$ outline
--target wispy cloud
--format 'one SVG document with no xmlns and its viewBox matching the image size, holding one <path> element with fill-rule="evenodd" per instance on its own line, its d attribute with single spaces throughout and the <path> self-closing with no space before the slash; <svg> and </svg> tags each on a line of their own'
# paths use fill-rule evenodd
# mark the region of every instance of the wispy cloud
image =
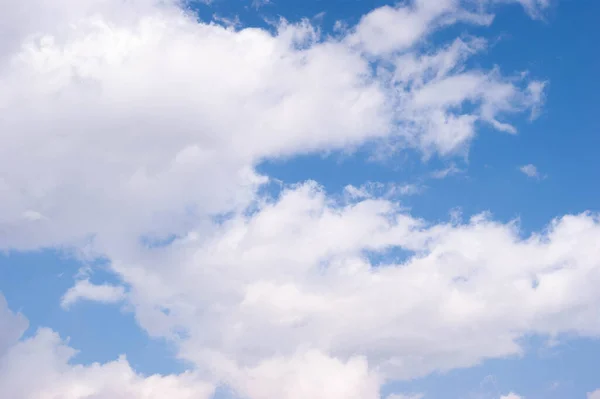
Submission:
<svg viewBox="0 0 600 399">
<path fill-rule="evenodd" d="M 345 186 L 345 194 L 354 199 L 377 198 L 384 198 L 388 199 L 401 196 L 407 196 L 420 194 L 427 188 L 422 185 L 414 183 L 403 183 L 405 184 L 395 183 L 368 182 L 357 187 L 352 185 Z"/>
<path fill-rule="evenodd" d="M 271 0 L 253 0 L 252 3 L 252 7 L 256 9 L 258 9 L 267 5 L 273 4 Z"/>
<path fill-rule="evenodd" d="M 527 176 L 531 178 L 540 179 L 542 179 L 546 177 L 542 175 L 541 175 L 538 169 L 535 165 L 531 164 L 527 164 L 520 167 L 519 168 L 520 171 Z"/>
<path fill-rule="evenodd" d="M 80 280 L 63 295 L 60 306 L 66 309 L 81 300 L 85 300 L 98 302 L 106 304 L 113 303 L 117 303 L 121 301 L 125 298 L 125 291 L 124 287 L 107 284 L 103 284 L 99 285 L 93 284 L 88 280 Z"/>
<path fill-rule="evenodd" d="M 442 169 L 436 170 L 430 173 L 430 177 L 436 179 L 442 179 L 447 177 L 450 176 L 462 173 L 464 173 L 464 170 L 459 168 L 454 164 L 452 164 L 446 168 Z"/>
</svg>

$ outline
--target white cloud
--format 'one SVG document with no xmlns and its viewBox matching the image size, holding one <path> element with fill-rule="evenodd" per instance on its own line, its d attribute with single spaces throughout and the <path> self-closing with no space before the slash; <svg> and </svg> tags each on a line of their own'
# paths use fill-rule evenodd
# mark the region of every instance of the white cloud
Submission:
<svg viewBox="0 0 600 399">
<path fill-rule="evenodd" d="M 528 164 L 520 167 L 519 170 L 523 173 L 529 177 L 539 179 L 541 176 L 536 166 L 532 164 Z"/>
<path fill-rule="evenodd" d="M 588 393 L 587 395 L 587 399 L 600 399 L 600 389 L 593 392 Z"/>
<path fill-rule="evenodd" d="M 457 41 L 446 48 L 426 54 L 417 49 L 406 50 L 407 43 L 425 39 L 428 33 L 463 17 L 464 13 L 452 2 L 419 2 L 415 7 L 375 10 L 373 16 L 393 12 L 391 23 L 380 25 L 381 29 L 395 29 L 397 17 L 420 26 L 408 40 L 399 35 L 386 47 L 395 46 L 403 52 L 372 57 L 364 51 L 379 53 L 376 40 L 364 39 L 358 48 L 349 40 L 367 28 L 369 17 L 339 39 L 321 37 L 310 23 L 282 24 L 275 34 L 256 28 L 236 30 L 199 22 L 168 2 L 141 0 L 125 3 L 115 0 L 61 1 L 48 8 L 45 2 L 11 2 L 1 17 L 7 21 L 0 49 L 0 105 L 5 111 L 0 123 L 3 134 L 0 150 L 0 196 L 2 200 L 0 245 L 22 249 L 69 244 L 92 237 L 106 245 L 129 245 L 135 236 L 181 234 L 207 214 L 225 212 L 248 203 L 261 179 L 253 169 L 262 159 L 335 149 L 350 150 L 372 139 L 394 148 L 415 147 L 428 154 L 464 152 L 475 135 L 475 122 L 482 121 L 507 130 L 497 119 L 501 114 L 527 110 L 537 104 L 529 89 L 535 81 L 502 77 L 497 71 L 467 70 L 465 59 L 485 47 L 483 39 Z M 34 223 L 22 224 L 22 214 L 33 215 L 44 215 Z M 456 106 L 466 102 L 476 102 L 473 112 L 460 111 Z M 430 16 L 445 14 L 444 24 L 433 23 Z M 387 68 L 371 69 L 371 62 L 386 61 Z M 19 155 L 24 147 L 30 155 L 26 160 Z"/>
<path fill-rule="evenodd" d="M 89 280 L 80 280 L 65 293 L 61 300 L 61 306 L 64 308 L 68 308 L 77 302 L 83 300 L 93 301 L 108 304 L 113 303 L 117 303 L 125 299 L 125 291 L 124 287 L 107 284 L 102 284 L 98 285 L 90 283 Z"/>
<path fill-rule="evenodd" d="M 256 399 L 270 399 L 275 398 L 298 399 L 308 398 L 325 399 L 379 399 L 380 379 L 368 367 L 366 360 L 360 357 L 352 358 L 344 362 L 330 357 L 313 350 L 297 353 L 289 357 L 274 357 L 264 361 L 252 368 L 235 369 L 229 377 L 234 381 L 237 391 L 245 397 Z"/>
<path fill-rule="evenodd" d="M 517 0 L 532 17 L 539 18 L 543 15 L 543 11 L 550 6 L 550 0 Z M 502 2 L 508 2 L 511 0 L 496 0 Z"/>
<path fill-rule="evenodd" d="M 469 71 L 464 69 L 464 60 L 487 47 L 485 41 L 479 38 L 467 39 L 457 39 L 451 44 L 431 54 L 408 53 L 398 56 L 395 60 L 394 78 L 397 84 L 410 94 L 407 98 L 400 99 L 402 120 L 409 141 L 415 141 L 426 155 L 437 152 L 443 155 L 466 151 L 470 142 L 474 136 L 476 122 L 484 122 L 501 131 L 516 133 L 516 128 L 508 123 L 500 121 L 499 115 L 535 108 L 543 101 L 543 84 L 537 81 L 528 83 L 521 91 L 514 83 L 524 79 L 526 75 L 516 78 L 503 78 L 497 70 L 487 71 Z M 455 110 L 466 104 L 475 105 L 474 113 L 460 113 Z"/>
<path fill-rule="evenodd" d="M 368 182 L 358 187 L 349 185 L 344 188 L 344 194 L 353 199 L 377 198 L 376 197 L 389 199 L 404 196 L 415 195 L 421 193 L 426 187 L 413 183 L 400 184 L 394 183 Z"/>
<path fill-rule="evenodd" d="M 27 320 L 20 314 L 13 314 L 8 307 L 5 298 L 0 294 L 0 358 L 3 356 L 13 343 L 17 341 L 27 328 L 28 324 Z"/>
<path fill-rule="evenodd" d="M 356 27 L 354 33 L 347 39 L 354 44 L 360 44 L 367 52 L 378 55 L 388 53 L 402 51 L 412 46 L 431 30 L 443 22 L 443 17 L 450 17 L 455 16 L 458 10 L 457 2 L 452 0 L 440 0 L 436 1 L 417 1 L 410 5 L 386 6 L 378 8 L 364 16 Z"/>
<path fill-rule="evenodd" d="M 543 97 L 539 82 L 502 76 L 498 71 L 469 70 L 465 59 L 486 47 L 484 39 L 461 40 L 426 54 L 416 46 L 432 32 L 458 20 L 487 25 L 491 16 L 469 13 L 453 1 L 418 1 L 409 6 L 375 10 L 338 38 L 323 38 L 310 23 L 282 24 L 274 34 L 261 29 L 235 29 L 199 22 L 170 2 L 101 0 L 9 2 L 0 19 L 0 72 L 0 247 L 29 249 L 72 245 L 84 255 L 107 257 L 112 271 L 132 289 L 127 297 L 141 326 L 154 336 L 165 337 L 178 345 L 180 357 L 192 361 L 204 381 L 227 384 L 252 399 L 343 398 L 377 399 L 382 381 L 404 379 L 520 353 L 519 338 L 528 334 L 555 334 L 565 331 L 598 336 L 600 328 L 591 316 L 598 299 L 600 229 L 596 215 L 584 214 L 557 219 L 544 235 L 521 238 L 513 224 L 501 224 L 480 216 L 464 223 L 430 225 L 403 212 L 391 195 L 365 191 L 342 204 L 329 197 L 314 182 L 287 188 L 276 201 L 256 193 L 266 179 L 254 170 L 262 160 L 337 149 L 351 150 L 373 139 L 395 149 L 415 148 L 427 155 L 465 153 L 479 121 L 512 133 L 516 129 L 501 119 L 510 113 L 535 110 Z M 33 338 L 15 344 L 24 327 L 21 321 L 8 329 L 0 323 L 0 350 L 0 390 L 17 399 L 65 394 L 67 399 L 129 397 L 205 398 L 211 388 L 196 375 L 141 378 L 124 360 L 84 367 L 68 364 L 73 352 L 52 331 L 42 330 Z M 124 288 L 80 281 L 64 295 L 64 307 L 82 298 L 112 303 L 124 298 Z M 173 244 L 147 249 L 142 238 L 163 239 L 175 236 Z M 380 254 L 384 264 L 373 268 L 368 254 Z M 393 250 L 408 254 L 401 264 L 388 252 Z M 211 216 L 226 213 L 230 216 L 222 223 L 212 222 Z M 408 186 L 394 186 L 401 195 L 410 193 Z"/>
<path fill-rule="evenodd" d="M 389 192 L 387 196 L 390 197 L 400 195 L 404 196 L 409 195 L 415 195 L 421 193 L 425 188 L 425 187 L 417 184 L 411 183 L 406 184 L 392 185 Z"/>
<path fill-rule="evenodd" d="M 546 89 L 548 82 L 533 81 L 529 83 L 526 89 L 531 99 L 531 111 L 530 120 L 536 119 L 539 115 L 541 111 L 541 107 L 545 103 Z"/>
<path fill-rule="evenodd" d="M 33 337 L 18 341 L 23 331 L 23 325 L 27 322 L 20 316 L 12 314 L 8 308 L 2 295 L 0 293 L 0 391 L 4 397 L 15 399 L 50 398 L 73 399 L 159 399 L 167 398 L 180 399 L 209 399 L 214 389 L 211 385 L 200 380 L 192 372 L 179 375 L 142 377 L 134 372 L 124 357 L 109 363 L 101 364 L 96 363 L 88 366 L 72 365 L 70 361 L 76 352 L 61 341 L 58 335 L 49 329 L 40 329 Z M 5 328 L 11 328 L 18 333 L 7 336 L 2 333 Z"/>
<path fill-rule="evenodd" d="M 449 176 L 457 174 L 464 172 L 465 171 L 459 168 L 453 163 L 452 162 L 447 168 L 436 170 L 430 173 L 430 176 L 435 179 L 443 179 Z"/>
<path fill-rule="evenodd" d="M 524 397 L 518 395 L 513 393 L 509 393 L 509 394 L 501 396 L 500 399 L 524 399 Z"/>
<path fill-rule="evenodd" d="M 453 368 L 472 366 L 485 359 L 521 354 L 520 337 L 530 334 L 557 334 L 565 330 L 593 336 L 600 334 L 600 325 L 590 317 L 599 298 L 593 282 L 600 277 L 596 242 L 600 237 L 598 217 L 586 214 L 555 220 L 546 233 L 521 239 L 515 225 L 497 223 L 480 216 L 463 225 L 449 224 L 429 226 L 395 210 L 395 205 L 385 200 L 370 199 L 340 208 L 313 186 L 308 185 L 286 192 L 277 203 L 266 205 L 251 217 L 234 217 L 209 236 L 158 251 L 160 262 L 175 266 L 161 269 L 160 264 L 130 267 L 127 262 L 114 267 L 131 284 L 140 322 L 151 334 L 172 337 L 180 343 L 182 357 L 203 366 L 207 358 L 222 356 L 234 362 L 226 368 L 254 368 L 273 356 L 293 356 L 298 348 L 308 346 L 341 360 L 353 357 L 357 348 L 381 378 L 404 379 Z M 362 251 L 382 253 L 393 247 L 418 254 L 401 264 L 390 263 L 373 269 Z M 173 334 L 183 328 L 187 332 L 184 340 Z M 169 317 L 159 310 L 161 306 L 169 309 Z"/>
<path fill-rule="evenodd" d="M 272 4 L 272 0 L 253 0 L 252 3 L 252 7 L 254 7 L 256 9 Z"/>
</svg>

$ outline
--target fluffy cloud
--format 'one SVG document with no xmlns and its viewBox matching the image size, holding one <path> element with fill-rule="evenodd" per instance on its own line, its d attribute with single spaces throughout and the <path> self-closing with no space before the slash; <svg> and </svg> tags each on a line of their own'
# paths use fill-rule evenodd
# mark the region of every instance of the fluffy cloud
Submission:
<svg viewBox="0 0 600 399">
<path fill-rule="evenodd" d="M 485 47 L 484 39 L 460 40 L 427 54 L 414 47 L 427 38 L 428 33 L 462 19 L 465 11 L 455 2 L 419 1 L 413 6 L 377 9 L 340 37 L 324 37 L 308 22 L 280 24 L 275 32 L 255 28 L 235 29 L 197 21 L 195 16 L 167 1 L 139 0 L 124 3 L 116 0 L 61 1 L 48 10 L 46 2 L 11 2 L 2 18 L 6 20 L 0 57 L 0 129 L 4 132 L 0 148 L 1 246 L 24 249 L 67 244 L 82 245 L 93 237 L 98 247 L 134 244 L 141 234 L 158 238 L 183 233 L 208 215 L 245 207 L 264 178 L 255 174 L 254 166 L 262 160 L 307 152 L 354 148 L 373 139 L 392 151 L 414 146 L 427 155 L 464 152 L 475 135 L 476 123 L 488 123 L 502 130 L 515 130 L 500 117 L 536 106 L 540 99 L 527 79 L 502 76 L 497 70 L 466 70 L 465 60 Z M 395 52 L 382 52 L 366 32 L 371 20 L 384 13 L 394 13 L 387 23 L 378 22 L 380 29 L 395 29 L 407 21 L 416 26 L 408 39 L 390 32 Z M 436 15 L 443 15 L 444 24 L 438 24 Z"/>
<path fill-rule="evenodd" d="M 64 308 L 68 308 L 75 303 L 81 300 L 89 300 L 106 304 L 111 303 L 116 303 L 122 301 L 125 297 L 125 287 L 108 284 L 102 284 L 98 285 L 90 283 L 89 280 L 80 280 L 65 293 L 61 301 L 61 306 Z"/>
<path fill-rule="evenodd" d="M 567 331 L 596 337 L 600 332 L 600 326 L 593 317 L 600 299 L 595 287 L 600 277 L 599 250 L 595 244 L 600 238 L 600 226 L 597 215 L 583 214 L 557 219 L 542 233 L 522 238 L 515 223 L 500 224 L 481 214 L 464 223 L 429 225 L 399 211 L 396 205 L 386 200 L 370 199 L 346 205 L 333 203 L 313 183 L 285 191 L 277 202 L 267 204 L 251 215 L 234 217 L 221 225 L 212 235 L 191 235 L 170 247 L 154 249 L 156 262 L 136 265 L 124 257 L 112 267 L 130 283 L 140 323 L 152 334 L 170 337 L 179 343 L 181 357 L 229 376 L 258 366 L 276 356 L 296 356 L 298 348 L 315 349 L 347 362 L 359 352 L 381 378 L 408 379 L 440 370 L 471 366 L 487 358 L 521 355 L 520 339 L 530 333 L 555 336 Z M 369 261 L 373 252 L 384 257 L 376 268 Z M 394 261 L 393 250 L 408 254 L 403 261 Z"/>
<path fill-rule="evenodd" d="M 89 366 L 74 366 L 69 363 L 76 352 L 64 343 L 57 334 L 48 329 L 41 329 L 32 337 L 18 342 L 22 331 L 24 320 L 21 316 L 12 314 L 6 305 L 4 299 L 0 294 L 0 350 L 4 348 L 4 352 L 0 351 L 0 390 L 4 396 L 13 399 L 49 398 L 72 399 L 160 399 L 164 398 L 183 399 L 207 399 L 211 397 L 214 389 L 211 385 L 203 382 L 190 372 L 179 375 L 142 377 L 134 372 L 124 357 L 106 364 L 93 364 Z M 7 327 L 14 330 L 8 335 L 4 334 Z"/>
<path fill-rule="evenodd" d="M 236 370 L 229 377 L 239 393 L 245 397 L 256 399 L 284 398 L 289 399 L 315 398 L 332 399 L 380 399 L 379 391 L 381 380 L 369 368 L 364 358 L 352 358 L 345 362 L 335 359 L 313 350 L 308 350 L 286 358 L 274 357 L 262 362 L 255 367 Z"/>
<path fill-rule="evenodd" d="M 490 24 L 492 15 L 482 14 L 473 14 L 460 7 L 459 2 L 454 0 L 440 0 L 436 1 L 418 0 L 403 6 L 387 6 L 381 7 L 364 16 L 356 27 L 353 33 L 347 39 L 350 43 L 359 45 L 369 53 L 378 55 L 403 51 L 411 47 L 425 35 L 441 26 L 454 23 L 462 19 L 481 24 Z"/>
<path fill-rule="evenodd" d="M 600 397 L 600 389 L 593 392 L 588 393 L 587 395 L 587 399 L 599 399 Z"/>
<path fill-rule="evenodd" d="M 81 256 L 104 256 L 113 271 L 131 288 L 126 297 L 122 288 L 80 281 L 62 298 L 65 307 L 78 300 L 129 301 L 141 326 L 153 336 L 165 337 L 178 345 L 180 357 L 193 362 L 196 374 L 145 378 L 136 374 L 124 359 L 102 365 L 70 366 L 72 351 L 50 330 L 41 330 L 32 338 L 16 343 L 26 323 L 0 306 L 0 316 L 12 322 L 0 324 L 0 389 L 19 399 L 39 396 L 75 398 L 140 397 L 204 398 L 210 396 L 211 384 L 225 383 L 248 398 L 376 399 L 381 382 L 476 364 L 487 358 L 520 354 L 519 338 L 529 334 L 600 334 L 600 327 L 591 316 L 597 312 L 600 228 L 597 215 L 581 214 L 556 219 L 544 233 L 521 238 L 515 223 L 501 224 L 482 214 L 466 222 L 431 225 L 404 212 L 390 197 L 360 188 L 338 201 L 327 196 L 315 182 L 286 188 L 276 199 L 257 193 L 268 178 L 254 171 L 262 160 L 337 149 L 350 150 L 374 140 L 390 151 L 415 148 L 426 156 L 465 153 L 480 123 L 514 134 L 516 128 L 504 119 L 515 112 L 536 112 L 543 99 L 544 83 L 466 67 L 466 60 L 486 47 L 485 39 L 463 38 L 426 53 L 419 46 L 431 32 L 458 21 L 491 24 L 491 14 L 466 9 L 457 1 L 425 1 L 374 10 L 338 37 L 323 37 L 309 22 L 281 23 L 274 32 L 256 28 L 234 29 L 200 21 L 173 1 L 62 0 L 54 3 L 34 1 L 10 2 L 0 24 L 0 248 L 29 249 L 51 246 L 73 246 Z M 34 385 L 22 382 L 30 363 L 41 378 Z"/>
</svg>

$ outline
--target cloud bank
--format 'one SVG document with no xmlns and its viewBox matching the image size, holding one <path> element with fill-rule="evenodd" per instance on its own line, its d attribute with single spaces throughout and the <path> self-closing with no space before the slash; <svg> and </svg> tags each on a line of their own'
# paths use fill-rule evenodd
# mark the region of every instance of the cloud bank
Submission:
<svg viewBox="0 0 600 399">
<path fill-rule="evenodd" d="M 382 152 L 417 150 L 424 157 L 465 155 L 480 126 L 516 134 L 511 115 L 536 114 L 543 101 L 544 82 L 520 76 L 504 76 L 499 67 L 489 70 L 468 68 L 468 59 L 487 49 L 485 39 L 463 36 L 442 45 L 426 46 L 431 34 L 454 24 L 491 25 L 495 2 L 482 1 L 476 10 L 459 1 L 421 1 L 373 10 L 354 25 L 330 37 L 307 21 L 281 22 L 273 29 L 227 27 L 199 20 L 186 6 L 173 1 L 62 0 L 51 5 L 33 0 L 7 3 L 0 32 L 0 243 L 1 249 L 69 248 L 85 259 L 103 257 L 124 286 L 98 286 L 82 279 L 62 297 L 65 309 L 82 299 L 111 303 L 127 301 L 141 327 L 151 335 L 175 342 L 179 356 L 195 366 L 186 374 L 145 377 L 137 374 L 123 357 L 107 364 L 71 365 L 73 349 L 47 328 L 24 340 L 25 319 L 0 306 L 0 375 L 0 390 L 15 398 L 49 397 L 82 398 L 209 398 L 217 385 L 227 385 L 245 399 L 377 399 L 385 381 L 414 378 L 437 371 L 476 365 L 486 359 L 522 355 L 521 338 L 533 334 L 559 337 L 564 333 L 599 336 L 598 312 L 600 272 L 600 220 L 594 213 L 560 216 L 539 233 L 523 237 L 516 223 L 500 223 L 485 214 L 446 223 L 430 223 L 408 214 L 391 196 L 374 194 L 331 197 L 314 181 L 286 187 L 275 196 L 260 191 L 270 179 L 255 170 L 262 161 L 333 150 L 352 151 L 374 142 Z M 547 3 L 519 1 L 531 15 L 538 15 Z M 33 366 L 40 379 L 35 385 L 22 382 Z"/>
</svg>

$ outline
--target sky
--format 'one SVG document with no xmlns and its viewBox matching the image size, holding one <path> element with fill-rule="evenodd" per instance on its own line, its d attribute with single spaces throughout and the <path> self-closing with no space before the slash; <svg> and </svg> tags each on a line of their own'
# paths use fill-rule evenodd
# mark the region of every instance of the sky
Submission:
<svg viewBox="0 0 600 399">
<path fill-rule="evenodd" d="M 600 399 L 600 185 L 598 101 L 600 54 L 595 50 L 600 3 L 589 0 L 236 0 L 189 1 L 171 0 L 0 0 L 0 291 L 0 398 L 30 399 Z"/>
</svg>

